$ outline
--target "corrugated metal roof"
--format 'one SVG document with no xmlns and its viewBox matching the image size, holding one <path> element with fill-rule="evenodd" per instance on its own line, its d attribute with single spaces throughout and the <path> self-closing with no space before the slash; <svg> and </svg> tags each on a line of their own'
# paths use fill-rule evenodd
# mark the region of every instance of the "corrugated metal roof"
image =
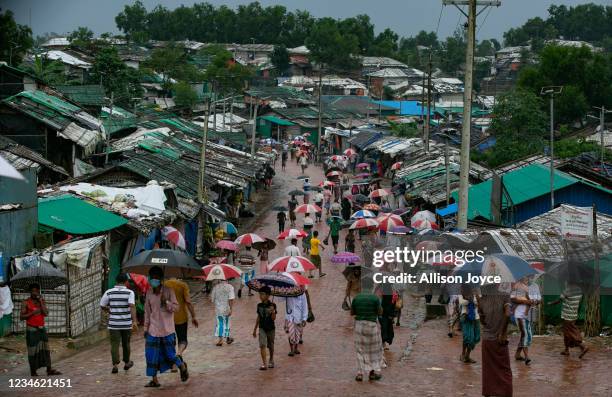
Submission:
<svg viewBox="0 0 612 397">
<path fill-rule="evenodd" d="M 105 232 L 121 226 L 127 223 L 127 220 L 112 213 L 90 204 L 71 195 L 63 195 L 61 196 L 44 199 L 39 199 L 38 210 L 38 219 L 40 224 L 72 234 L 92 234 Z"/>
<path fill-rule="evenodd" d="M 358 135 L 354 137 L 349 139 L 348 141 L 351 145 L 355 146 L 360 149 L 363 149 L 372 143 L 383 137 L 383 133 L 376 131 L 371 131 L 361 130 Z"/>
<path fill-rule="evenodd" d="M 282 119 L 269 115 L 266 116 L 261 116 L 260 119 L 266 120 L 272 123 L 277 124 L 283 126 L 291 126 L 295 124 L 290 121 Z"/>
<path fill-rule="evenodd" d="M 105 98 L 106 94 L 103 86 L 99 85 L 62 85 L 54 87 L 72 101 L 84 106 L 103 106 L 105 103 Z"/>
<path fill-rule="evenodd" d="M 19 170 L 32 167 L 33 166 L 42 166 L 62 175 L 68 176 L 69 174 L 60 166 L 58 166 L 49 161 L 40 154 L 24 146 L 19 144 L 4 136 L 0 135 L 0 151 L 3 155 L 13 166 Z"/>
</svg>

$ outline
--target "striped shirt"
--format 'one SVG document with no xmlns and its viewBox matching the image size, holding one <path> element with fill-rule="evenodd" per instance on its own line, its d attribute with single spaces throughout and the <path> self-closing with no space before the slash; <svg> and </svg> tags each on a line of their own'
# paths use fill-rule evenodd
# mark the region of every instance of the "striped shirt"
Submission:
<svg viewBox="0 0 612 397">
<path fill-rule="evenodd" d="M 108 329 L 132 329 L 132 319 L 130 305 L 135 305 L 135 299 L 134 292 L 122 285 L 116 285 L 116 286 L 106 291 L 102 297 L 100 303 L 100 307 L 108 307 L 110 312 L 108 324 Z"/>
<path fill-rule="evenodd" d="M 578 287 L 567 287 L 563 293 L 560 297 L 563 303 L 562 308 L 561 319 L 569 321 L 574 321 L 578 319 L 578 312 L 582 295 L 581 289 Z"/>
</svg>

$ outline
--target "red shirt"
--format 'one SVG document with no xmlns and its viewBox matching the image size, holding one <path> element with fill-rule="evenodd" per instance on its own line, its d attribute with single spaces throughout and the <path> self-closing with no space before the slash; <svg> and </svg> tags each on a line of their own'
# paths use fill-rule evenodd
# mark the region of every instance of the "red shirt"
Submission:
<svg viewBox="0 0 612 397">
<path fill-rule="evenodd" d="M 41 311 L 41 313 L 34 315 L 30 316 L 26 321 L 27 326 L 38 327 L 42 327 L 45 325 L 44 316 Z M 36 303 L 30 298 L 29 298 L 24 302 L 27 309 L 26 314 L 30 313 L 36 310 L 41 308 L 40 304 Z"/>
</svg>

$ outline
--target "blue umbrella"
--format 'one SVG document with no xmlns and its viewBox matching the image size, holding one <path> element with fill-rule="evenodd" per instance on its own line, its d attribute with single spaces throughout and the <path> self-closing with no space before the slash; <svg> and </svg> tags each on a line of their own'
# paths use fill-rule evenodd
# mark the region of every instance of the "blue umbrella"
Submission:
<svg viewBox="0 0 612 397">
<path fill-rule="evenodd" d="M 225 232 L 225 233 L 230 235 L 234 234 L 238 234 L 237 228 L 231 223 L 229 222 L 222 222 L 219 226 L 219 228 Z"/>
<path fill-rule="evenodd" d="M 376 216 L 373 212 L 366 210 L 360 210 L 356 212 L 351 216 L 351 219 L 356 219 L 373 218 Z"/>
</svg>

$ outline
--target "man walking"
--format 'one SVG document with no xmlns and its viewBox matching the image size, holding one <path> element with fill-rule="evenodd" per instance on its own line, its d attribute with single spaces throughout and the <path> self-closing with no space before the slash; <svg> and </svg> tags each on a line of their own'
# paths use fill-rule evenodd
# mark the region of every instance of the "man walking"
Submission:
<svg viewBox="0 0 612 397">
<path fill-rule="evenodd" d="M 306 293 L 298 296 L 286 298 L 285 332 L 288 334 L 288 339 L 290 347 L 290 351 L 288 355 L 292 357 L 297 354 L 302 354 L 298 349 L 298 345 L 302 339 L 304 326 L 305 327 L 308 316 L 308 303 Z"/>
<path fill-rule="evenodd" d="M 162 268 L 155 266 L 149 270 L 149 282 L 151 287 L 146 295 L 145 308 L 145 320 L 144 324 L 145 340 L 146 375 L 152 377 L 151 381 L 144 386 L 156 388 L 160 386 L 157 374 L 165 372 L 175 365 L 179 368 L 181 381 L 186 382 L 189 377 L 186 363 L 180 358 L 176 356 L 175 347 L 176 337 L 174 325 L 174 314 L 178 309 L 178 303 L 173 290 L 163 285 L 164 273 Z"/>
<path fill-rule="evenodd" d="M 372 281 L 369 277 L 362 280 L 362 291 L 353 299 L 351 307 L 351 315 L 355 316 L 354 335 L 354 341 L 357 355 L 358 371 L 355 381 L 363 381 L 364 374 L 368 374 L 369 381 L 380 380 L 382 377 L 380 373 L 383 360 L 383 350 L 381 334 L 378 324 L 378 316 L 382 315 L 382 308 L 380 300 L 376 295 L 371 292 L 372 288 Z"/>
<path fill-rule="evenodd" d="M 284 256 L 301 256 L 301 253 L 299 248 L 297 245 L 298 241 L 296 238 L 292 238 L 294 239 L 291 239 L 291 245 L 287 246 L 284 251 Z"/>
<path fill-rule="evenodd" d="M 133 361 L 130 360 L 130 340 L 132 330 L 137 331 L 137 320 L 135 306 L 135 297 L 134 292 L 127 288 L 128 278 L 125 273 L 119 273 L 116 277 L 116 283 L 114 287 L 106 291 L 101 298 L 100 305 L 104 311 L 109 312 L 108 327 L 111 345 L 112 369 L 111 374 L 117 374 L 120 361 L 119 350 L 119 343 L 122 347 L 122 355 L 125 371 L 129 370 L 133 365 Z"/>
<path fill-rule="evenodd" d="M 508 344 L 507 331 L 510 315 L 510 295 L 498 289 L 498 284 L 482 286 L 482 296 L 479 301 L 478 309 L 482 330 L 481 334 L 482 348 L 482 396 L 510 397 L 513 395 L 512 374 Z"/>
<path fill-rule="evenodd" d="M 578 317 L 580 304 L 582 297 L 582 293 L 581 289 L 578 285 L 567 282 L 566 288 L 560 296 L 560 299 L 549 303 L 550 306 L 562 302 L 562 310 L 561 317 L 563 321 L 563 332 L 565 349 L 561 353 L 562 355 L 569 356 L 569 348 L 578 347 L 582 350 L 578 358 L 583 358 L 589 349 L 585 345 L 583 341 L 580 329 L 575 324 Z"/>
<path fill-rule="evenodd" d="M 177 311 L 174 314 L 175 329 L 178 346 L 177 356 L 182 359 L 182 355 L 186 349 L 188 344 L 188 340 L 187 336 L 188 332 L 188 327 L 189 315 L 191 315 L 192 325 L 197 328 L 199 324 L 195 316 L 195 311 L 190 298 L 190 291 L 188 286 L 184 281 L 173 278 L 164 282 L 164 285 L 174 291 L 179 306 Z M 174 368 L 173 371 L 177 371 Z"/>
<path fill-rule="evenodd" d="M 326 245 L 329 237 L 331 237 L 334 250 L 334 254 L 337 254 L 338 249 L 339 235 L 340 231 L 342 227 L 342 223 L 341 219 L 337 216 L 333 216 L 327 220 L 329 228 L 328 236 L 324 240 Z"/>
<path fill-rule="evenodd" d="M 233 303 L 235 298 L 234 287 L 225 280 L 216 281 L 211 293 L 211 300 L 215 307 L 216 324 L 215 329 L 215 335 L 217 338 L 216 346 L 223 346 L 223 340 L 224 338 L 227 344 L 231 344 L 233 340 L 230 336 L 230 318 L 232 314 Z"/>
</svg>

